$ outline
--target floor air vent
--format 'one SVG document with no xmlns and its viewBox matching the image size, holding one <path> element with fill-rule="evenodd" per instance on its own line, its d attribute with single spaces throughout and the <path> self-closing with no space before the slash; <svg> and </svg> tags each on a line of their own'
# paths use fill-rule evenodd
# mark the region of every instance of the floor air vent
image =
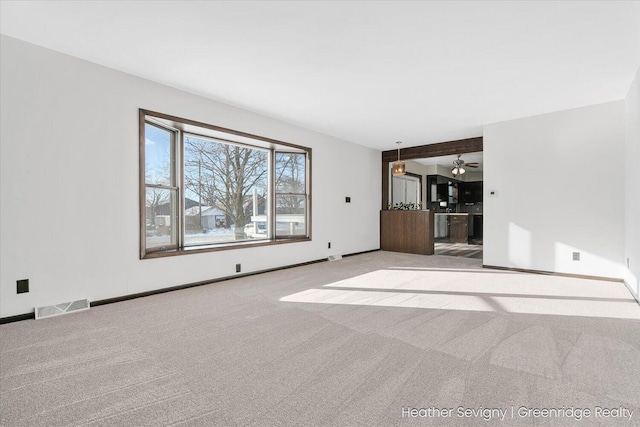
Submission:
<svg viewBox="0 0 640 427">
<path fill-rule="evenodd" d="M 56 316 L 73 312 L 80 311 L 88 310 L 90 306 L 88 299 L 83 299 L 76 301 L 54 305 L 41 307 L 37 307 L 35 310 L 35 318 L 39 319 Z"/>
</svg>

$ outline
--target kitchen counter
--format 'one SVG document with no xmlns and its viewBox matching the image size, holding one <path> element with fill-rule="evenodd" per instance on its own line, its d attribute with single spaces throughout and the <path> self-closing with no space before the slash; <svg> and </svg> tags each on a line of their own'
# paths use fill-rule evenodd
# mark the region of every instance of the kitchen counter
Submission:
<svg viewBox="0 0 640 427">
<path fill-rule="evenodd" d="M 469 215 L 469 213 L 435 213 L 435 215 Z"/>
<path fill-rule="evenodd" d="M 476 216 L 479 215 L 483 215 L 483 213 L 475 213 L 471 212 L 473 213 L 435 213 L 436 216 L 441 215 L 439 216 L 448 215 L 452 216 L 459 215 L 472 215 Z"/>
</svg>

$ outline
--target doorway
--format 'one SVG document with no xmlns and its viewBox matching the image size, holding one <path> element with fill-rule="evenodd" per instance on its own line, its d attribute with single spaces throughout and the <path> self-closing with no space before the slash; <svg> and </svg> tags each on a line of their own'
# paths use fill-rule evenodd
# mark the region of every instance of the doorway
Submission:
<svg viewBox="0 0 640 427">
<path fill-rule="evenodd" d="M 407 173 L 404 175 L 392 177 L 392 186 L 391 190 L 392 196 L 392 205 L 405 204 L 411 204 L 418 206 L 422 198 L 421 191 L 422 186 L 421 185 L 422 177 L 423 176 L 411 173 Z"/>
<path fill-rule="evenodd" d="M 483 259 L 483 178 L 482 137 L 408 148 L 400 150 L 400 159 L 406 162 L 407 176 L 393 176 L 390 172 L 390 163 L 396 160 L 397 150 L 383 152 L 383 171 L 388 172 L 383 174 L 383 209 L 391 209 L 394 203 L 415 203 L 416 198 L 420 209 L 434 211 L 434 223 L 433 232 L 435 254 L 441 255 Z"/>
</svg>

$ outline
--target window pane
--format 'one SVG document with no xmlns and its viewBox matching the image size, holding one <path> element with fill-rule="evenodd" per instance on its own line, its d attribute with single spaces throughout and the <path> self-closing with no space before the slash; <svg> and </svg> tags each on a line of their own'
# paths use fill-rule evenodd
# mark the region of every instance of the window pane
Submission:
<svg viewBox="0 0 640 427">
<path fill-rule="evenodd" d="M 307 234 L 306 229 L 306 196 L 302 195 L 276 195 L 276 236 L 304 236 Z"/>
<path fill-rule="evenodd" d="M 176 199 L 176 191 L 172 190 L 146 187 L 146 248 L 164 249 L 175 248 L 176 244 L 176 232 L 177 228 L 176 221 Z"/>
<path fill-rule="evenodd" d="M 173 180 L 173 162 L 174 154 L 173 132 L 164 129 L 145 122 L 145 182 L 148 184 L 157 184 L 169 186 L 174 185 Z"/>
<path fill-rule="evenodd" d="M 305 194 L 306 165 L 306 155 L 299 153 L 291 153 L 275 152 L 275 164 L 276 192 L 281 193 L 294 193 Z"/>
<path fill-rule="evenodd" d="M 184 146 L 185 236 L 185 245 L 196 245 L 220 243 L 258 238 L 252 221 L 267 223 L 267 205 L 268 151 L 237 146 L 211 140 L 186 135 Z"/>
</svg>

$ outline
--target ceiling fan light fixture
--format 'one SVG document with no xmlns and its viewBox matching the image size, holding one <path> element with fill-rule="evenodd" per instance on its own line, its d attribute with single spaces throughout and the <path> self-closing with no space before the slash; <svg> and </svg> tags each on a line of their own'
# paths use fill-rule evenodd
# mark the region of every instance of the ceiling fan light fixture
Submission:
<svg viewBox="0 0 640 427">
<path fill-rule="evenodd" d="M 397 149 L 398 154 L 397 161 L 393 162 L 392 173 L 393 176 L 401 175 L 405 175 L 406 171 L 405 162 L 401 161 L 400 158 L 400 147 L 401 141 L 397 141 L 396 143 L 398 146 L 398 151 Z"/>
<path fill-rule="evenodd" d="M 452 170 L 453 175 L 461 175 L 465 173 L 466 172 L 465 169 L 459 166 L 455 166 Z"/>
<path fill-rule="evenodd" d="M 464 168 L 461 166 L 465 164 L 465 163 L 460 157 L 462 156 L 458 155 L 456 160 L 452 161 L 454 166 L 451 171 L 454 176 L 461 175 L 465 173 L 466 172 Z"/>
</svg>

